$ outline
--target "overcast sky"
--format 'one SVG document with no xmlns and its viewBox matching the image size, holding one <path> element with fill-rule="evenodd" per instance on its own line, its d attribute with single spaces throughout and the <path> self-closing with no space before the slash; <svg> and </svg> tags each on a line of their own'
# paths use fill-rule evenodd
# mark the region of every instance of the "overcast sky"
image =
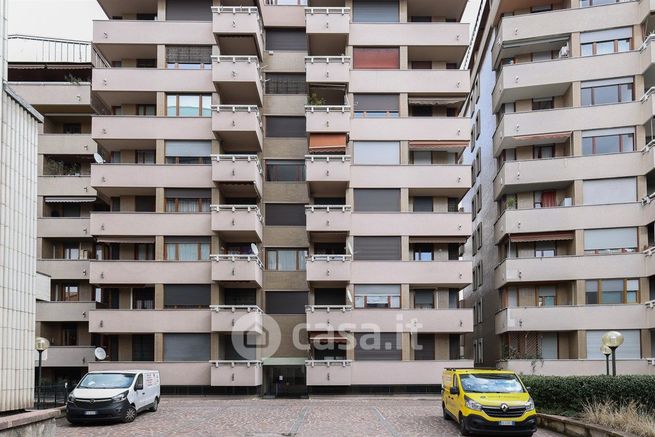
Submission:
<svg viewBox="0 0 655 437">
<path fill-rule="evenodd" d="M 92 36 L 92 20 L 106 18 L 102 10 L 95 0 L 9 0 L 9 33 L 14 34 L 18 33 L 23 34 L 72 39 L 90 40 Z M 470 0 L 462 21 L 471 23 L 472 27 L 475 21 L 480 0 Z"/>
</svg>

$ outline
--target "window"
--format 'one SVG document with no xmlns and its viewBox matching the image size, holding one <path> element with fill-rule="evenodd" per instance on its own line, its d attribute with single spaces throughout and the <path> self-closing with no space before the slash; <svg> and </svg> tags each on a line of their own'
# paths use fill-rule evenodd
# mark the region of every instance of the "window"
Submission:
<svg viewBox="0 0 655 437">
<path fill-rule="evenodd" d="M 79 284 L 73 283 L 53 283 L 51 289 L 51 297 L 53 301 L 79 301 Z"/>
<path fill-rule="evenodd" d="M 304 116 L 266 116 L 266 136 L 269 137 L 306 138 L 306 121 Z"/>
<path fill-rule="evenodd" d="M 267 203 L 265 206 L 265 224 L 268 226 L 306 226 L 305 205 L 303 204 Z"/>
<path fill-rule="evenodd" d="M 535 191 L 533 194 L 534 201 L 533 202 L 533 208 L 548 208 L 557 206 L 556 199 L 556 191 Z"/>
<path fill-rule="evenodd" d="M 180 237 L 165 237 L 165 260 L 188 261 L 208 260 L 210 252 L 210 239 L 208 238 Z"/>
<path fill-rule="evenodd" d="M 62 323 L 61 328 L 62 346 L 76 346 L 78 342 L 77 339 L 77 323 Z"/>
<path fill-rule="evenodd" d="M 586 304 L 631 304 L 640 302 L 639 279 L 607 279 L 603 280 L 586 280 Z"/>
<path fill-rule="evenodd" d="M 535 242 L 535 246 L 534 257 L 552 257 L 556 256 L 556 243 L 547 241 Z"/>
<path fill-rule="evenodd" d="M 400 285 L 392 285 L 388 284 L 380 285 L 364 284 L 359 284 L 354 286 L 355 300 L 355 308 L 400 308 Z"/>
<path fill-rule="evenodd" d="M 400 143 L 391 141 L 387 142 L 377 141 L 378 142 L 368 141 L 356 141 L 353 143 L 354 157 L 354 165 L 400 165 Z M 429 154 L 431 152 L 425 152 Z"/>
<path fill-rule="evenodd" d="M 166 46 L 166 56 L 167 68 L 172 69 L 207 69 L 211 68 L 212 58 L 211 60 L 212 50 L 211 46 Z"/>
<path fill-rule="evenodd" d="M 166 207 L 166 212 L 179 212 L 188 213 L 209 212 L 210 210 L 211 196 L 211 190 L 207 189 L 172 189 L 165 189 Z"/>
<path fill-rule="evenodd" d="M 136 156 L 135 156 L 137 165 L 138 164 L 155 164 L 155 151 L 153 150 L 137 150 L 136 152 Z"/>
<path fill-rule="evenodd" d="M 413 165 L 430 165 L 433 163 L 432 156 L 432 151 L 410 151 L 410 160 Z"/>
<path fill-rule="evenodd" d="M 544 306 L 555 306 L 557 301 L 556 296 L 556 288 L 553 286 L 541 286 L 537 288 L 537 306 L 541 307 Z"/>
<path fill-rule="evenodd" d="M 63 123 L 63 134 L 82 134 L 81 123 Z"/>
<path fill-rule="evenodd" d="M 636 252 L 638 245 L 638 235 L 637 228 L 613 228 L 611 229 L 588 229 L 584 231 L 584 244 L 585 254 L 602 254 L 615 253 Z"/>
<path fill-rule="evenodd" d="M 154 243 L 135 243 L 134 248 L 135 260 L 155 260 L 155 247 Z"/>
<path fill-rule="evenodd" d="M 420 196 L 422 197 L 413 197 L 413 212 L 433 212 L 433 197 L 426 197 Z"/>
<path fill-rule="evenodd" d="M 481 133 L 481 120 L 480 111 L 478 111 L 475 115 L 474 129 L 475 133 L 474 138 L 478 139 Z"/>
<path fill-rule="evenodd" d="M 533 111 L 554 109 L 554 99 L 551 97 L 548 98 L 533 98 L 532 101 L 532 109 Z"/>
<path fill-rule="evenodd" d="M 266 181 L 283 182 L 305 181 L 305 164 L 304 160 L 293 161 L 289 160 L 266 160 Z"/>
<path fill-rule="evenodd" d="M 585 205 L 591 205 L 606 204 L 636 202 L 637 198 L 636 178 L 631 177 L 629 178 L 623 178 L 588 180 L 583 181 L 583 200 Z"/>
<path fill-rule="evenodd" d="M 250 289 L 238 288 L 234 289 L 226 288 L 224 292 L 224 299 L 225 305 L 257 305 L 257 300 L 256 296 L 257 292 L 255 289 Z"/>
<path fill-rule="evenodd" d="M 431 70 L 432 68 L 432 61 L 411 61 L 410 64 L 410 68 L 413 70 Z"/>
<path fill-rule="evenodd" d="M 533 153 L 533 158 L 536 159 L 549 159 L 554 157 L 554 145 L 544 145 L 540 146 L 534 146 Z"/>
<path fill-rule="evenodd" d="M 411 245 L 411 249 L 413 256 L 414 261 L 434 261 L 434 245 L 431 243 L 415 243 Z"/>
<path fill-rule="evenodd" d="M 291 51 L 307 51 L 307 35 L 304 29 L 284 28 L 268 28 L 266 31 L 266 50 Z"/>
<path fill-rule="evenodd" d="M 400 361 L 402 357 L 401 333 L 386 333 L 372 332 L 370 333 L 355 333 L 355 348 L 354 352 L 356 361 Z"/>
<path fill-rule="evenodd" d="M 305 307 L 308 303 L 308 292 L 302 291 L 298 292 L 286 291 L 266 291 L 266 305 L 265 312 L 268 314 L 305 314 Z"/>
<path fill-rule="evenodd" d="M 267 270 L 272 271 L 306 271 L 306 259 L 308 255 L 307 249 L 266 249 Z"/>
<path fill-rule="evenodd" d="M 211 10 L 212 2 L 211 0 L 166 0 L 166 20 L 195 21 L 212 21 L 212 14 Z"/>
<path fill-rule="evenodd" d="M 354 191 L 354 210 L 358 212 L 400 212 L 400 189 L 356 189 Z"/>
<path fill-rule="evenodd" d="M 163 361 L 199 361 L 206 362 L 210 360 L 210 334 L 206 334 L 186 333 L 182 334 L 178 333 L 163 333 L 163 344 L 164 348 Z"/>
<path fill-rule="evenodd" d="M 167 97 L 167 116 L 192 117 L 207 117 L 211 116 L 211 95 L 169 95 Z"/>
<path fill-rule="evenodd" d="M 603 5 L 612 4 L 618 3 L 625 0 L 580 0 L 580 7 L 586 7 Z"/>
<path fill-rule="evenodd" d="M 459 199 L 457 198 L 448 198 L 447 200 L 448 204 L 447 209 L 448 207 L 448 212 L 459 212 Z"/>
<path fill-rule="evenodd" d="M 80 248 L 80 244 L 77 242 L 63 242 L 63 259 L 74 260 L 80 259 L 80 255 L 81 253 Z"/>
<path fill-rule="evenodd" d="M 154 334 L 132 334 L 132 361 L 154 361 Z M 142 374 L 138 376 L 142 379 Z"/>
<path fill-rule="evenodd" d="M 434 309 L 434 290 L 418 290 L 418 289 L 414 291 L 414 307 L 417 309 Z"/>
<path fill-rule="evenodd" d="M 314 290 L 314 301 L 315 305 L 325 305 L 338 306 L 346 304 L 346 292 L 345 288 L 318 288 Z"/>
<path fill-rule="evenodd" d="M 398 117 L 399 113 L 399 95 L 395 94 L 354 94 L 354 117 L 360 117 L 375 118 Z"/>
<path fill-rule="evenodd" d="M 136 288 L 132 289 L 132 309 L 138 310 L 149 309 L 154 309 L 155 305 L 154 301 L 155 299 L 155 293 L 154 288 L 149 287 L 147 288 Z"/>
<path fill-rule="evenodd" d="M 616 129 L 608 129 L 588 131 L 583 131 L 582 136 L 582 149 L 583 155 L 618 153 L 631 152 L 635 150 L 634 139 L 634 128 L 620 128 Z"/>
<path fill-rule="evenodd" d="M 156 206 L 156 196 L 135 196 L 134 201 L 135 199 L 135 212 L 155 212 Z"/>
<path fill-rule="evenodd" d="M 141 116 L 156 116 L 156 105 L 152 104 L 138 104 L 136 107 L 136 115 Z"/>
<path fill-rule="evenodd" d="M 353 69 L 400 69 L 400 52 L 398 47 L 389 48 L 375 47 L 353 47 Z"/>
<path fill-rule="evenodd" d="M 626 52 L 631 50 L 632 33 L 632 27 L 619 28 L 589 32 L 584 32 L 580 33 L 581 51 L 581 56 L 589 56 L 607 54 L 613 53 Z"/>
<path fill-rule="evenodd" d="M 374 237 L 354 236 L 354 260 L 401 260 L 401 237 Z"/>
<path fill-rule="evenodd" d="M 395 22 L 399 22 L 399 4 L 398 0 L 353 0 L 353 23 L 374 23 Z"/>
<path fill-rule="evenodd" d="M 415 334 L 411 337 L 415 339 L 416 343 L 414 349 L 414 360 L 418 361 L 423 360 L 435 360 L 435 338 L 434 334 Z"/>
<path fill-rule="evenodd" d="M 633 101 L 633 77 L 626 78 L 605 80 L 582 82 L 581 87 L 582 106 L 588 106 L 608 104 Z"/>
<path fill-rule="evenodd" d="M 165 146 L 166 164 L 211 164 L 211 141 L 171 140 L 165 142 Z"/>
<path fill-rule="evenodd" d="M 641 347 L 640 330 L 620 330 L 624 337 L 624 342 L 620 347 L 616 349 L 616 358 L 620 360 L 625 359 L 639 359 L 642 357 L 641 352 Z M 587 359 L 592 360 L 605 360 L 605 356 L 601 352 L 599 348 L 602 337 L 608 330 L 590 331 L 586 331 L 587 355 Z"/>
<path fill-rule="evenodd" d="M 206 308 L 210 305 L 211 287 L 209 284 L 164 284 L 164 308 Z"/>
<path fill-rule="evenodd" d="M 307 94 L 307 86 L 305 73 L 266 73 L 266 94 Z"/>
</svg>

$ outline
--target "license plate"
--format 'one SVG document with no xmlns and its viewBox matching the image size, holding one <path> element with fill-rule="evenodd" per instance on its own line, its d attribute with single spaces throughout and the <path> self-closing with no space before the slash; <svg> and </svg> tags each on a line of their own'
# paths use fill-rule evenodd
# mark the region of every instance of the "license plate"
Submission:
<svg viewBox="0 0 655 437">
<path fill-rule="evenodd" d="M 511 421 L 501 421 L 498 423 L 502 426 L 514 426 L 515 422 Z"/>
<path fill-rule="evenodd" d="M 84 415 L 97 415 L 97 411 L 86 411 L 85 410 Z"/>
</svg>

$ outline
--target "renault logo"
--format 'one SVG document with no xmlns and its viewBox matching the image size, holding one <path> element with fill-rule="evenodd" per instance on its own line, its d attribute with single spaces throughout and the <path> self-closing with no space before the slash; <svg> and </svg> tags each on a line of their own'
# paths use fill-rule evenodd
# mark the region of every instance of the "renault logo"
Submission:
<svg viewBox="0 0 655 437">
<path fill-rule="evenodd" d="M 96 401 L 93 399 L 91 399 L 90 402 L 92 404 Z"/>
<path fill-rule="evenodd" d="M 500 409 L 504 412 L 507 412 L 509 408 L 510 407 L 506 404 L 504 403 L 500 405 Z"/>
</svg>

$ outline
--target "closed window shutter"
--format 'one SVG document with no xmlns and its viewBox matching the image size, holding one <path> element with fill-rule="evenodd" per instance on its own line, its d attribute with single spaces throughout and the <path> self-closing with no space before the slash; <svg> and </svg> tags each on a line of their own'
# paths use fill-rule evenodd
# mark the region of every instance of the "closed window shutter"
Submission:
<svg viewBox="0 0 655 437">
<path fill-rule="evenodd" d="M 295 51 L 307 51 L 307 35 L 304 29 L 267 29 L 266 34 L 266 50 Z"/>
<path fill-rule="evenodd" d="M 353 22 L 358 23 L 371 22 L 369 23 L 398 22 L 399 20 L 399 4 L 398 0 L 354 0 L 353 5 Z"/>
<path fill-rule="evenodd" d="M 400 142 L 354 142 L 353 146 L 354 150 L 354 164 L 359 165 L 400 165 Z"/>
<path fill-rule="evenodd" d="M 584 231 L 584 250 L 591 250 L 622 249 L 629 248 L 636 248 L 638 245 L 638 237 L 637 228 L 613 228 L 611 229 L 593 229 Z"/>
<path fill-rule="evenodd" d="M 433 197 L 414 197 L 413 202 L 413 212 L 433 212 Z"/>
<path fill-rule="evenodd" d="M 165 152 L 167 157 L 209 157 L 211 154 L 211 141 L 166 141 L 165 146 Z"/>
<path fill-rule="evenodd" d="M 205 362 L 210 360 L 210 334 L 170 334 L 166 333 L 163 335 L 164 343 L 164 361 L 203 361 Z"/>
<path fill-rule="evenodd" d="M 299 73 L 266 73 L 266 94 L 307 94 L 307 89 L 306 78 L 305 74 Z"/>
<path fill-rule="evenodd" d="M 399 69 L 400 65 L 399 48 L 367 48 L 357 47 L 353 49 L 353 69 Z"/>
<path fill-rule="evenodd" d="M 583 201 L 585 205 L 604 204 L 620 203 L 635 202 L 637 199 L 636 178 L 633 177 L 629 178 L 604 179 L 596 180 L 589 180 L 583 181 Z"/>
<path fill-rule="evenodd" d="M 416 348 L 414 352 L 414 360 L 434 360 L 435 356 L 435 339 L 433 334 L 418 334 L 416 338 Z"/>
<path fill-rule="evenodd" d="M 374 111 L 397 112 L 399 111 L 399 95 L 395 94 L 354 94 L 354 107 L 355 111 Z"/>
<path fill-rule="evenodd" d="M 305 117 L 293 116 L 266 116 L 266 137 L 306 137 L 306 124 Z"/>
<path fill-rule="evenodd" d="M 400 339 L 401 333 L 355 333 L 355 361 L 398 361 L 402 359 L 401 341 Z"/>
<path fill-rule="evenodd" d="M 616 349 L 616 355 L 617 359 L 640 359 L 641 355 L 640 330 L 620 330 L 624 337 L 624 343 Z M 601 331 L 586 331 L 587 355 L 587 359 L 605 360 L 605 357 L 599 349 L 602 337 L 607 331 L 603 330 Z"/>
<path fill-rule="evenodd" d="M 356 237 L 354 239 L 354 260 L 401 260 L 401 237 Z"/>
<path fill-rule="evenodd" d="M 308 292 L 298 292 L 266 291 L 266 306 L 265 310 L 267 314 L 305 314 L 305 307 L 308 303 Z"/>
<path fill-rule="evenodd" d="M 386 212 L 400 212 L 400 189 L 354 189 L 354 201 L 355 211 L 362 212 L 373 212 L 377 211 Z"/>
<path fill-rule="evenodd" d="M 178 189 L 173 188 L 169 189 L 165 189 L 165 198 L 194 198 L 211 199 L 211 189 Z"/>
<path fill-rule="evenodd" d="M 306 226 L 305 204 L 266 204 L 265 215 L 265 224 L 271 226 Z"/>
<path fill-rule="evenodd" d="M 166 20 L 195 21 L 212 21 L 212 12 L 211 8 L 212 4 L 212 0 L 166 0 Z"/>
<path fill-rule="evenodd" d="M 197 306 L 208 307 L 210 304 L 210 300 L 211 288 L 209 284 L 164 284 L 164 307 L 183 307 L 187 306 L 192 307 L 199 307 Z"/>
<path fill-rule="evenodd" d="M 211 63 L 212 50 L 211 46 L 166 46 L 166 55 L 167 63 L 192 64 L 207 64 Z"/>
</svg>

